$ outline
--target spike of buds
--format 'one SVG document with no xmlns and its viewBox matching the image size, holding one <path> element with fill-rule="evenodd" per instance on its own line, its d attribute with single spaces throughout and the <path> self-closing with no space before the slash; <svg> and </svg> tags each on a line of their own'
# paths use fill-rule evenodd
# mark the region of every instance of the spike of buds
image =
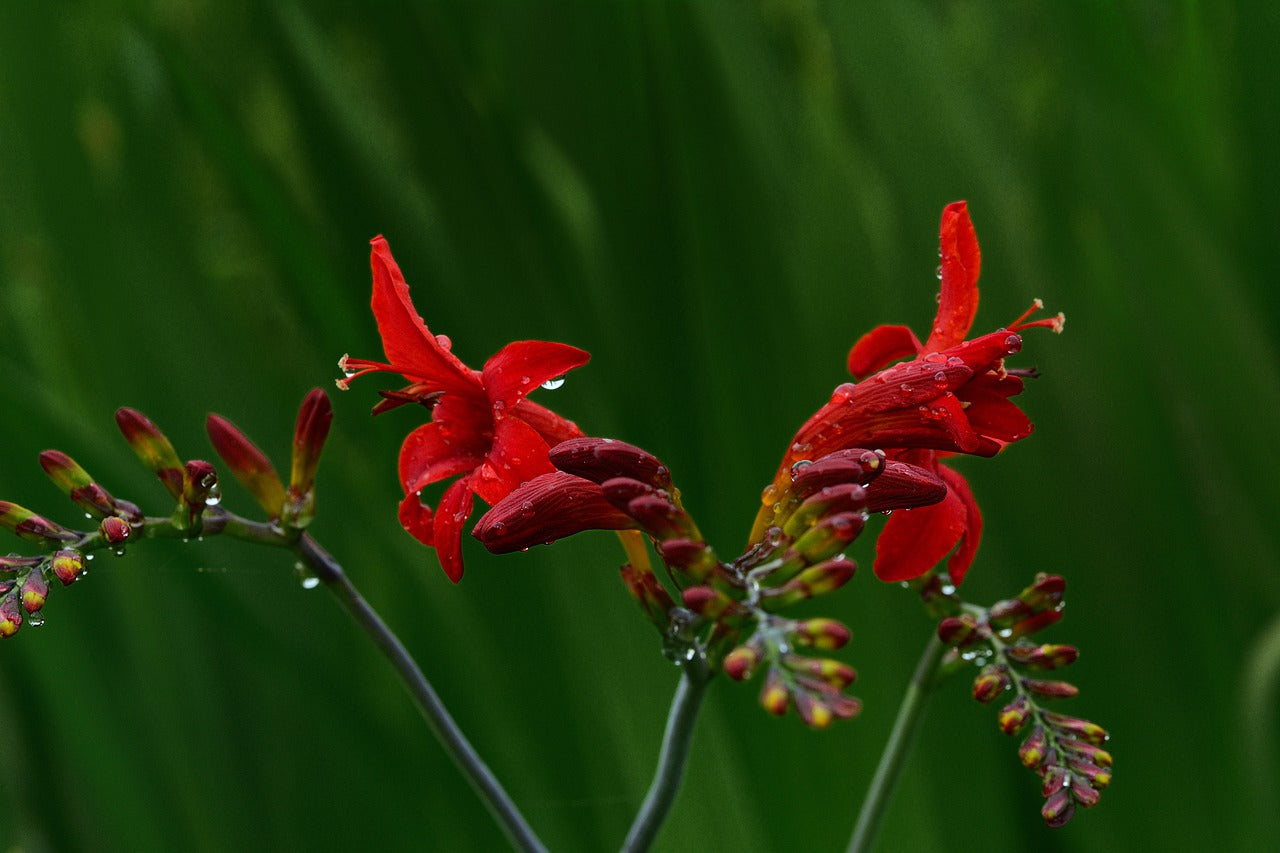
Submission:
<svg viewBox="0 0 1280 853">
<path fill-rule="evenodd" d="M 206 431 L 215 450 L 226 465 L 227 470 L 240 482 L 271 519 L 279 518 L 285 498 L 285 490 L 278 473 L 264 453 L 237 427 L 230 421 L 217 414 L 209 414 L 206 420 Z"/>
<path fill-rule="evenodd" d="M 294 434 L 290 483 L 281 518 L 285 525 L 300 529 L 309 525 L 315 514 L 315 476 L 333 416 L 330 400 L 323 390 L 315 388 L 305 397 L 300 407 Z"/>
<path fill-rule="evenodd" d="M 81 553 L 72 549 L 61 549 L 54 553 L 50 559 L 50 565 L 54 573 L 65 586 L 69 585 L 81 577 L 84 571 L 84 559 Z"/>
<path fill-rule="evenodd" d="M 118 427 L 137 456 L 148 468 L 154 472 L 175 500 L 181 500 L 183 493 L 183 466 L 167 437 L 145 415 L 131 408 L 120 408 L 115 415 Z"/>
<path fill-rule="evenodd" d="M 80 535 L 48 520 L 19 505 L 6 501 L 0 501 L 0 527 L 8 528 L 21 538 L 48 545 L 78 539 Z"/>
</svg>

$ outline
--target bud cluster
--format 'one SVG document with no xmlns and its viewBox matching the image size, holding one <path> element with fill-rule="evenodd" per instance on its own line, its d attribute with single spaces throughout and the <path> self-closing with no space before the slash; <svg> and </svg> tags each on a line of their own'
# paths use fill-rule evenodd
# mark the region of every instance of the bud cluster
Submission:
<svg viewBox="0 0 1280 853">
<path fill-rule="evenodd" d="M 219 478 L 215 467 L 202 459 L 182 462 L 167 437 L 144 414 L 124 407 L 116 412 L 116 422 L 136 455 L 154 472 L 177 505 L 168 517 L 146 517 L 136 503 L 115 497 L 67 454 L 51 449 L 40 454 L 40 464 L 50 479 L 97 526 L 83 530 L 64 527 L 15 503 L 0 500 L 0 524 L 22 539 L 40 544 L 45 553 L 31 556 L 12 554 L 0 557 L 0 638 L 14 635 L 23 624 L 43 624 L 43 610 L 51 579 L 68 585 L 85 576 L 94 551 L 105 548 L 120 556 L 129 542 L 148 536 L 177 536 L 190 539 L 207 532 L 221 532 L 231 516 L 217 507 L 221 500 Z M 288 492 L 263 456 L 230 422 L 211 414 L 209 421 L 210 437 L 232 471 L 268 511 L 282 541 L 294 540 L 314 513 L 314 473 L 332 413 L 326 395 L 317 389 L 304 400 L 295 436 L 293 477 Z"/>
<path fill-rule="evenodd" d="M 1061 619 L 1065 582 L 1060 576 L 1041 574 L 1015 598 L 1000 601 L 986 609 L 958 602 L 950 584 L 934 575 L 921 588 L 926 603 L 935 609 L 952 612 L 939 622 L 938 635 L 957 661 L 970 662 L 980 669 L 971 686 L 974 698 L 983 704 L 1002 702 L 996 725 L 1009 736 L 1026 733 L 1018 752 L 1022 763 L 1041 777 L 1045 802 L 1040 813 L 1051 828 L 1065 825 L 1073 816 L 1076 808 L 1094 806 L 1111 779 L 1112 756 L 1103 748 L 1110 736 L 1104 729 L 1091 721 L 1046 710 L 1043 703 L 1076 696 L 1079 689 L 1068 681 L 1045 677 L 1077 660 L 1078 652 L 1074 646 L 1034 642 L 1028 637 Z"/>
</svg>

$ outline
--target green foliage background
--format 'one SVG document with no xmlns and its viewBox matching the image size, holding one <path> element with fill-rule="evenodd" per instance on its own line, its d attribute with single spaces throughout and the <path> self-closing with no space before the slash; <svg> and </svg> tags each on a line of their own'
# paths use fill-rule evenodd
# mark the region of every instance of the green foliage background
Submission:
<svg viewBox="0 0 1280 853">
<path fill-rule="evenodd" d="M 1024 397 L 1038 434 L 994 460 L 961 462 L 986 511 L 986 534 L 966 595 L 984 602 L 1015 592 L 1039 569 L 1067 574 L 1069 613 L 1049 637 L 1082 647 L 1072 710 L 1112 730 L 1117 776 L 1098 807 L 1058 832 L 1040 825 L 1038 785 L 958 678 L 937 694 L 883 832 L 881 850 L 1264 850 L 1279 835 L 1276 684 L 1280 664 L 1279 430 L 1276 9 L 1268 4 L 894 2 L 335 4 L 116 1 L 0 4 L 0 494 L 70 523 L 76 517 L 42 477 L 34 458 L 46 446 L 66 450 L 116 493 L 161 511 L 163 494 L 116 436 L 111 412 L 127 404 L 151 414 L 186 456 L 208 457 L 204 413 L 228 415 L 285 466 L 295 406 L 311 386 L 331 387 L 341 353 L 380 354 L 368 302 L 367 239 L 387 234 L 427 321 L 473 365 L 513 338 L 561 339 L 592 351 L 593 362 L 545 400 L 592 432 L 630 440 L 666 459 L 705 532 L 732 553 L 791 432 L 841 382 L 848 345 L 880 321 L 925 326 L 932 315 L 938 213 L 949 200 L 968 198 L 984 251 L 981 331 L 1008 323 L 1037 295 L 1069 315 L 1066 335 L 1030 334 L 1020 361 L 1044 372 Z M 389 669 L 325 593 L 300 590 L 286 556 L 215 541 L 139 547 L 125 559 L 100 558 L 87 581 L 50 596 L 47 625 L 0 645 L 0 850 L 500 849 L 502 837 L 421 723 Z M 556 850 L 608 850 L 619 842 L 648 782 L 676 674 L 615 575 L 621 552 L 604 533 L 497 559 L 467 544 L 468 576 L 455 588 L 396 523 L 395 454 L 414 414 L 368 418 L 376 379 L 336 398 L 315 531 L 406 641 L 545 840 Z M 715 682 L 699 727 L 687 781 L 658 847 L 668 850 L 841 850 L 929 624 L 913 600 L 865 572 L 819 608 L 852 624 L 863 717 L 817 734 L 758 710 L 755 686 Z M 249 498 L 229 483 L 227 503 L 245 509 Z"/>
</svg>

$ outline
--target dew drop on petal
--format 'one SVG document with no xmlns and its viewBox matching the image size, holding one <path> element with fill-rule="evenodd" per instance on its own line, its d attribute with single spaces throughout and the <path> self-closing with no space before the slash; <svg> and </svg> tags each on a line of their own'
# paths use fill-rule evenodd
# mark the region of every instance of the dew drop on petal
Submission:
<svg viewBox="0 0 1280 853">
<path fill-rule="evenodd" d="M 451 339 L 446 335 L 438 334 L 434 336 L 437 343 L 444 351 L 450 351 L 452 346 Z"/>
<path fill-rule="evenodd" d="M 540 387 L 547 390 L 556 390 L 562 387 L 565 382 L 565 376 L 558 376 L 543 382 Z"/>
</svg>

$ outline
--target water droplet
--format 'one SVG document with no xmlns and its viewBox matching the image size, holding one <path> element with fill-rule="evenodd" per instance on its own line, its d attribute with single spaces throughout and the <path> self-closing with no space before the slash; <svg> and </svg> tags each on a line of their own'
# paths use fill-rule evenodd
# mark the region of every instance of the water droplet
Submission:
<svg viewBox="0 0 1280 853">
<path fill-rule="evenodd" d="M 306 590 L 314 589 L 320 585 L 320 578 L 311 575 L 301 580 L 301 587 Z"/>
<path fill-rule="evenodd" d="M 84 512 L 84 517 L 87 519 L 92 519 L 93 517 L 91 513 L 86 512 L 85 514 Z"/>
<path fill-rule="evenodd" d="M 308 590 L 316 588 L 320 583 L 319 578 L 315 576 L 305 564 L 299 560 L 294 563 L 293 570 L 296 578 L 304 590 Z"/>
<path fill-rule="evenodd" d="M 922 357 L 922 361 L 929 363 L 940 363 L 945 361 L 946 357 L 940 352 L 931 352 Z"/>
<path fill-rule="evenodd" d="M 946 372 L 940 371 L 935 373 L 933 378 L 934 384 L 940 388 L 945 388 L 949 384 Z"/>
<path fill-rule="evenodd" d="M 452 346 L 451 339 L 446 335 L 439 334 L 435 335 L 435 339 L 439 346 L 446 351 L 450 351 Z"/>
<path fill-rule="evenodd" d="M 949 356 L 946 361 L 947 366 L 955 367 L 964 365 L 965 363 L 963 359 L 957 356 Z"/>
<path fill-rule="evenodd" d="M 1022 344 L 1021 338 L 1017 334 L 1012 334 L 1005 338 L 1004 344 L 1006 353 L 1013 354 L 1020 351 Z"/>
<path fill-rule="evenodd" d="M 943 276 L 943 269 L 941 263 L 936 267 L 935 274 L 937 279 L 941 280 Z M 941 291 L 937 296 L 937 299 L 940 303 L 941 299 Z"/>
<path fill-rule="evenodd" d="M 761 501 L 764 506 L 771 506 L 776 503 L 778 490 L 776 485 L 770 484 L 763 489 L 761 496 Z"/>
<path fill-rule="evenodd" d="M 88 553 L 84 555 L 84 559 L 89 561 L 93 560 L 95 555 L 91 553 Z"/>
<path fill-rule="evenodd" d="M 205 506 L 217 506 L 221 501 L 220 491 L 216 489 L 208 494 L 205 499 Z"/>
<path fill-rule="evenodd" d="M 811 449 L 811 445 L 803 442 L 797 442 L 792 445 L 791 450 L 796 453 L 802 453 Z"/>
<path fill-rule="evenodd" d="M 951 584 L 944 584 L 940 589 L 941 594 L 948 596 L 954 595 L 956 592 L 956 587 Z"/>
<path fill-rule="evenodd" d="M 43 625 L 45 621 L 44 611 L 38 610 L 34 612 L 28 613 L 26 617 L 26 624 L 33 627 L 38 627 Z"/>
<path fill-rule="evenodd" d="M 790 470 L 790 474 L 793 478 L 799 474 L 802 470 L 812 464 L 811 460 L 806 459 L 802 459 L 793 464 Z"/>
<path fill-rule="evenodd" d="M 892 515 L 893 510 L 889 509 L 888 509 L 881 511 L 881 514 L 887 517 Z"/>
</svg>

